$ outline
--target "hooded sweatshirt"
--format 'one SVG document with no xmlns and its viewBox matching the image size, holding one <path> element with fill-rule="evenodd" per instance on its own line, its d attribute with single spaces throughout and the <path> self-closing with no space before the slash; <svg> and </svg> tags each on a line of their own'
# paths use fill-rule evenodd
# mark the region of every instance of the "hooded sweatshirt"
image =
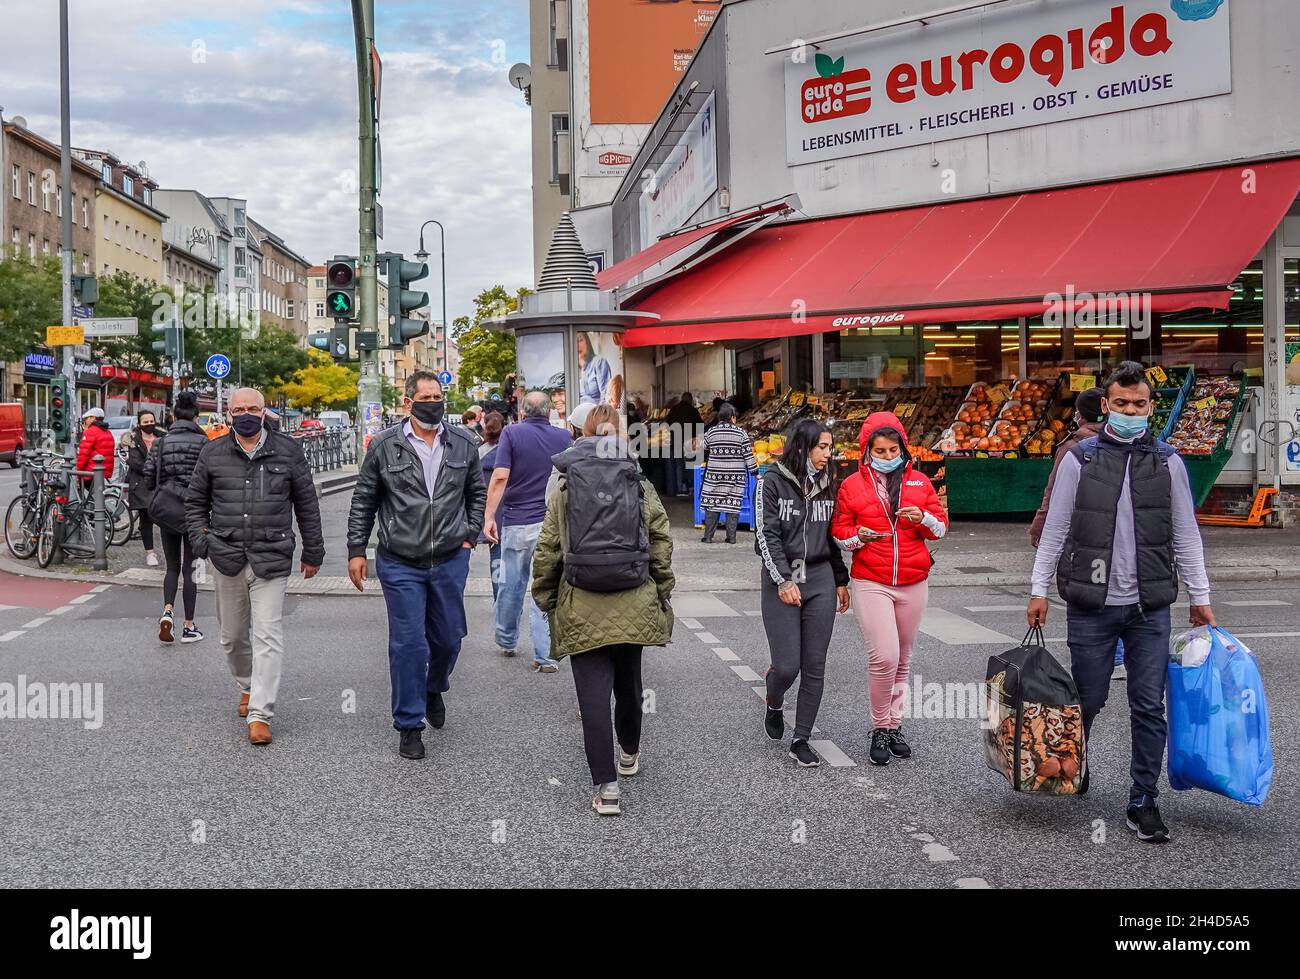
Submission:
<svg viewBox="0 0 1300 979">
<path fill-rule="evenodd" d="M 866 418 L 858 438 L 862 455 L 859 470 L 844 481 L 839 492 L 832 527 L 833 536 L 839 546 L 853 553 L 851 577 L 892 586 L 905 586 L 925 580 L 933 563 L 926 543 L 944 537 L 948 526 L 948 517 L 928 477 L 914 468 L 903 423 L 891 412 L 877 412 Z M 871 468 L 869 446 L 874 434 L 884 428 L 894 428 L 901 436 L 904 462 L 899 505 L 895 507 L 888 494 L 888 479 Z M 924 514 L 921 524 L 898 518 L 895 510 L 908 506 L 918 506 Z M 858 536 L 858 528 L 863 527 L 888 535 L 865 543 Z"/>
<path fill-rule="evenodd" d="M 770 466 L 761 478 L 755 495 L 756 551 L 762 558 L 766 574 L 776 586 L 793 581 L 800 585 L 807 577 L 807 569 L 829 561 L 837 586 L 847 586 L 848 576 L 841 553 L 831 540 L 830 523 L 835 503 L 828 466 L 819 473 L 806 491 L 804 480 L 797 478 L 781 462 Z"/>
</svg>

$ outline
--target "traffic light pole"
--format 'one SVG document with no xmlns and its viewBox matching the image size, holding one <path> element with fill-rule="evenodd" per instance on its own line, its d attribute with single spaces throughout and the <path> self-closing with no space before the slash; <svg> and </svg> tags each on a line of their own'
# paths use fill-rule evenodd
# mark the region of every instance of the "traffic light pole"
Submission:
<svg viewBox="0 0 1300 979">
<path fill-rule="evenodd" d="M 60 24 L 60 96 L 61 130 L 60 175 L 62 186 L 60 190 L 62 213 L 62 243 L 61 254 L 62 276 L 62 325 L 72 326 L 73 322 L 73 295 L 72 291 L 73 249 L 72 161 L 70 127 L 69 19 L 68 0 L 60 0 L 59 10 Z M 61 372 L 67 380 L 70 401 L 77 402 L 74 347 L 65 344 L 61 349 Z M 69 456 L 76 433 L 68 445 Z M 70 403 L 64 410 L 70 412 L 74 405 Z M 76 414 L 70 417 L 79 418 L 80 409 L 78 405 Z"/>
<path fill-rule="evenodd" d="M 373 74 L 374 0 L 352 0 L 358 81 L 359 117 L 359 244 L 358 263 L 359 325 L 361 331 L 378 332 L 377 232 L 376 219 L 376 154 L 375 81 Z M 364 456 L 367 419 L 373 405 L 380 402 L 379 354 L 374 350 L 359 351 L 360 369 L 357 403 L 357 460 Z"/>
</svg>

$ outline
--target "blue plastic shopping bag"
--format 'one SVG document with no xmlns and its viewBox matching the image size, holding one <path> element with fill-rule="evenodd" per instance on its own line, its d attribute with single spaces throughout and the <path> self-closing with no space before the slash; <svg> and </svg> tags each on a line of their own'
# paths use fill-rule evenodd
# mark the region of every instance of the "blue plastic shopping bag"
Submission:
<svg viewBox="0 0 1300 979">
<path fill-rule="evenodd" d="M 1255 806 L 1263 804 L 1271 784 L 1273 764 L 1266 698 L 1256 659 L 1245 644 L 1220 628 L 1201 626 L 1178 637 L 1171 643 L 1168 683 L 1169 723 L 1168 765 L 1170 786 L 1176 790 L 1200 788 Z"/>
</svg>

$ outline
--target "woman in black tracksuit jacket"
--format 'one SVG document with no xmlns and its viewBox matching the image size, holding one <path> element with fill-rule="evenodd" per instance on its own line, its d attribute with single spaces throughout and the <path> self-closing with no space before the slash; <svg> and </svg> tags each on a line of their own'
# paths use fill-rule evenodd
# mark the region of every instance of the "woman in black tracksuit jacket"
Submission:
<svg viewBox="0 0 1300 979">
<path fill-rule="evenodd" d="M 770 740 L 784 739 L 783 700 L 796 678 L 801 678 L 790 756 L 802 767 L 816 767 L 821 761 L 808 744 L 822 695 L 826 659 L 836 614 L 849 610 L 849 575 L 840 550 L 831 537 L 830 528 L 836 497 L 829 464 L 833 439 L 827 426 L 805 418 L 792 424 L 786 439 L 782 461 L 768 467 L 755 498 L 756 550 L 763 560 L 761 595 L 762 616 L 772 659 L 766 678 L 765 730 Z"/>
</svg>

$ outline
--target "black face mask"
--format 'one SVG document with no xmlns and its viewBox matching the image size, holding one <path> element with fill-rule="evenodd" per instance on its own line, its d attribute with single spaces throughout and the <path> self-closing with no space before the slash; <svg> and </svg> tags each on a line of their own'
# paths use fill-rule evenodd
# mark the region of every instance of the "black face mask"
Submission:
<svg viewBox="0 0 1300 979">
<path fill-rule="evenodd" d="M 143 432 L 150 435 L 156 435 L 158 431 L 158 427 L 156 424 L 142 425 L 140 427 Z"/>
<path fill-rule="evenodd" d="M 442 422 L 445 410 L 445 401 L 429 402 L 413 401 L 411 405 L 411 413 L 419 422 L 428 427 L 438 427 Z"/>
<path fill-rule="evenodd" d="M 261 431 L 263 423 L 263 417 L 259 415 L 247 414 L 240 414 L 233 417 L 232 426 L 237 434 L 246 438 L 250 438 Z"/>
</svg>

